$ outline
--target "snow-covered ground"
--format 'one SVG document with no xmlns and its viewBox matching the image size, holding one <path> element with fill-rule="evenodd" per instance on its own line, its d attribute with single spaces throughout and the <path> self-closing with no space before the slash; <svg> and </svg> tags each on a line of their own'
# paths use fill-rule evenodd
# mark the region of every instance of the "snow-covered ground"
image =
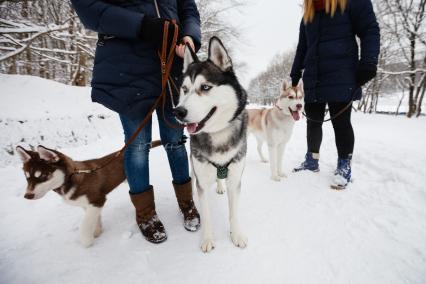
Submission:
<svg viewBox="0 0 426 284">
<path fill-rule="evenodd" d="M 90 103 L 90 88 L 65 86 L 59 83 L 31 76 L 21 76 L 0 74 L 0 166 L 16 164 L 16 160 L 12 155 L 17 143 L 36 145 L 40 144 L 53 145 L 61 148 L 66 147 L 74 147 L 96 142 L 103 137 L 119 134 L 116 130 L 120 125 L 116 114 L 98 104 Z"/>
<path fill-rule="evenodd" d="M 408 110 L 408 103 L 409 97 L 407 93 L 404 94 L 400 92 L 395 92 L 393 93 L 387 93 L 380 95 L 378 101 L 377 110 L 378 112 L 391 113 L 395 113 L 398 109 L 399 114 L 403 113 L 406 114 Z M 426 102 L 423 102 L 422 107 L 423 110 L 426 106 Z M 400 107 L 397 106 L 401 103 Z M 422 113 L 424 116 L 424 111 Z"/>
<path fill-rule="evenodd" d="M 164 244 L 154 245 L 143 240 L 134 222 L 134 212 L 127 193 L 129 187 L 125 183 L 111 193 L 103 213 L 104 232 L 91 248 L 85 249 L 79 243 L 78 228 L 83 216 L 82 209 L 65 205 L 53 191 L 40 200 L 30 201 L 23 198 L 25 179 L 16 156 L 2 153 L 0 173 L 0 283 L 261 283 L 426 283 L 426 153 L 424 149 L 426 118 L 414 119 L 381 115 L 367 115 L 356 113 L 353 118 L 357 141 L 353 165 L 355 182 L 346 191 L 338 192 L 330 190 L 328 184 L 336 162 L 336 154 L 332 129 L 329 124 L 325 125 L 321 161 L 321 173 L 291 174 L 291 168 L 300 162 L 305 152 L 305 121 L 298 122 L 284 160 L 289 177 L 281 182 L 270 181 L 268 164 L 260 163 L 255 150 L 255 141 L 250 137 L 246 171 L 243 177 L 243 188 L 240 213 L 242 224 L 249 238 L 249 246 L 243 250 L 234 247 L 229 238 L 226 195 L 219 197 L 212 188 L 210 193 L 216 242 L 216 249 L 205 255 L 199 249 L 200 233 L 189 233 L 183 228 L 171 184 L 165 152 L 161 148 L 151 151 L 152 183 L 155 187 L 158 212 L 167 229 L 169 238 Z M 0 75 L 0 128 L 1 149 L 14 146 L 24 137 L 22 145 L 42 143 L 49 147 L 55 147 L 77 159 L 96 157 L 120 148 L 123 139 L 118 116 L 90 102 L 89 89 L 65 86 L 35 78 Z M 72 130 L 75 134 L 72 142 L 65 138 Z M 105 117 L 88 120 L 89 115 Z"/>
</svg>

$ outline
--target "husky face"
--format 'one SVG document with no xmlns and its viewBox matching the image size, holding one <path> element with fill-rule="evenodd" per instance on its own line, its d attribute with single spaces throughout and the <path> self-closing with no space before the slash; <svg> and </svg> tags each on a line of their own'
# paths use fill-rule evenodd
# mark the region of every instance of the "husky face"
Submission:
<svg viewBox="0 0 426 284">
<path fill-rule="evenodd" d="M 201 62 L 191 48 L 187 47 L 185 51 L 183 75 L 183 81 L 180 92 L 179 102 L 174 111 L 177 119 L 186 125 L 189 133 L 193 135 L 203 132 L 207 133 L 211 133 L 219 131 L 225 128 L 245 106 L 246 96 L 235 75 L 231 59 L 221 41 L 214 36 L 210 41 L 209 46 L 208 59 Z"/>
<path fill-rule="evenodd" d="M 285 81 L 282 87 L 281 94 L 276 103 L 276 105 L 283 113 L 287 115 L 291 115 L 295 121 L 299 120 L 301 116 L 301 112 L 304 106 L 304 98 L 303 83 L 304 82 L 300 81 L 299 85 L 295 87 L 291 87 L 289 83 Z"/>
<path fill-rule="evenodd" d="M 65 182 L 65 174 L 63 168 L 62 170 L 60 164 L 61 159 L 58 153 L 42 146 L 38 146 L 37 151 L 30 151 L 18 146 L 16 150 L 23 163 L 23 168 L 27 182 L 26 192 L 24 196 L 25 198 L 34 200 L 42 198 L 45 194 L 51 190 L 61 187 Z"/>
</svg>

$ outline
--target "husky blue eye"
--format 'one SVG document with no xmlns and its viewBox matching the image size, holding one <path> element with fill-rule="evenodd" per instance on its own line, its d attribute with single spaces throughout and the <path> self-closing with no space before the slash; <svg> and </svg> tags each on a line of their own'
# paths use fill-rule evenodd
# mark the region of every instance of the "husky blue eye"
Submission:
<svg viewBox="0 0 426 284">
<path fill-rule="evenodd" d="M 182 86 L 182 89 L 185 95 L 188 91 L 188 88 L 186 86 Z"/>
<path fill-rule="evenodd" d="M 210 91 L 208 90 L 212 89 L 212 87 L 208 85 L 204 84 L 202 85 L 201 86 L 201 90 L 204 91 Z"/>
</svg>

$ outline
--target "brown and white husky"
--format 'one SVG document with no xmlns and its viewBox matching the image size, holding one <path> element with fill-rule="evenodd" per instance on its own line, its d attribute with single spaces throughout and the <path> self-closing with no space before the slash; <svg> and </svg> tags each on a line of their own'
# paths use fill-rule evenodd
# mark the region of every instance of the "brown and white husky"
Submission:
<svg viewBox="0 0 426 284">
<path fill-rule="evenodd" d="M 304 105 L 304 100 L 303 84 L 301 80 L 297 87 L 291 87 L 289 83 L 285 82 L 283 84 L 280 96 L 273 108 L 249 109 L 249 132 L 253 133 L 257 141 L 257 150 L 262 162 L 268 162 L 262 152 L 262 145 L 266 140 L 268 147 L 271 172 L 271 180 L 280 181 L 281 177 L 286 177 L 282 167 L 282 163 L 285 147 L 291 137 L 295 122 L 300 119 L 302 110 Z"/>
<path fill-rule="evenodd" d="M 96 238 L 102 233 L 101 212 L 106 200 L 106 196 L 110 192 L 125 180 L 125 176 L 123 162 L 123 154 L 113 160 L 104 167 L 91 173 L 76 173 L 76 169 L 94 169 L 103 165 L 113 157 L 114 153 L 99 159 L 78 162 L 57 151 L 46 148 L 42 146 L 38 146 L 36 151 L 30 151 L 18 146 L 16 150 L 20 157 L 23 163 L 23 168 L 27 181 L 27 188 L 24 197 L 33 200 L 42 198 L 48 191 L 54 191 L 60 195 L 64 200 L 68 204 L 81 207 L 85 210 L 85 216 L 82 224 L 80 228 L 81 242 L 85 247 L 91 246 Z"/>
</svg>

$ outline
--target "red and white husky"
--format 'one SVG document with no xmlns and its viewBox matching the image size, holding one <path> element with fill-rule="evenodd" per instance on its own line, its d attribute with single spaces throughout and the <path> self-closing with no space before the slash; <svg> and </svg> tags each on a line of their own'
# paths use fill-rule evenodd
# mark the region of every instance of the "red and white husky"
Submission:
<svg viewBox="0 0 426 284">
<path fill-rule="evenodd" d="M 248 110 L 249 116 L 249 132 L 253 133 L 257 141 L 257 149 L 262 162 L 268 162 L 262 152 L 262 145 L 266 140 L 268 147 L 271 172 L 271 180 L 280 181 L 281 177 L 286 177 L 282 167 L 283 158 L 285 147 L 291 137 L 295 122 L 300 119 L 302 110 L 304 105 L 304 99 L 303 84 L 301 80 L 297 87 L 292 87 L 284 81 L 280 96 L 273 108 L 251 109 Z"/>
<path fill-rule="evenodd" d="M 85 216 L 82 224 L 80 228 L 81 238 L 81 243 L 86 247 L 92 246 L 95 238 L 102 234 L 101 212 L 106 200 L 106 195 L 114 189 L 125 180 L 125 176 L 123 162 L 123 155 L 121 155 L 106 166 L 92 173 L 80 174 L 76 173 L 76 169 L 93 169 L 101 165 L 110 160 L 114 153 L 99 159 L 78 162 L 57 151 L 46 148 L 42 146 L 38 146 L 37 151 L 30 151 L 18 146 L 16 150 L 20 157 L 23 163 L 23 168 L 27 182 L 27 188 L 24 197 L 33 200 L 41 198 L 50 191 L 54 191 L 60 195 L 64 200 L 68 204 L 81 207 L 85 210 Z"/>
</svg>

